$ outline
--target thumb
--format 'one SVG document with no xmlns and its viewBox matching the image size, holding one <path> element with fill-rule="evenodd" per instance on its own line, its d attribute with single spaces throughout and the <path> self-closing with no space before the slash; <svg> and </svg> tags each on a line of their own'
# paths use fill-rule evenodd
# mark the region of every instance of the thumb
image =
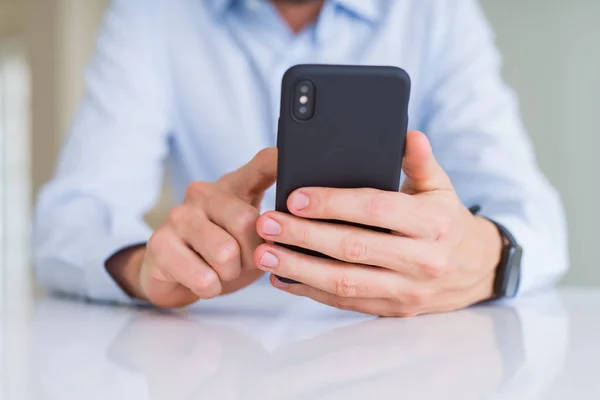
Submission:
<svg viewBox="0 0 600 400">
<path fill-rule="evenodd" d="M 407 134 L 405 154 L 403 160 L 403 170 L 406 176 L 406 179 L 402 187 L 402 192 L 408 193 L 412 194 L 437 190 L 453 189 L 449 178 L 434 157 L 430 143 L 426 135 L 418 131 L 409 131 Z"/>
<path fill-rule="evenodd" d="M 220 182 L 227 184 L 233 191 L 237 195 L 247 200 L 251 201 L 257 196 L 262 196 L 263 192 L 273 185 L 276 179 L 277 171 L 277 149 L 274 147 L 264 149 L 257 153 L 251 161 L 237 170 L 226 175 L 221 178 Z"/>
</svg>

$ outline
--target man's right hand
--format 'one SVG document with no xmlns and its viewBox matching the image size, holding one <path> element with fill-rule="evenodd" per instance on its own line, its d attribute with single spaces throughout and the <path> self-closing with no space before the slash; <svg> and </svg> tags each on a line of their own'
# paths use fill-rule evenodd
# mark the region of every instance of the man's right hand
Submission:
<svg viewBox="0 0 600 400">
<path fill-rule="evenodd" d="M 134 297 L 149 301 L 157 306 L 169 308 L 186 306 L 200 299 L 207 299 L 238 290 L 257 280 L 262 274 L 253 261 L 254 249 L 264 241 L 256 233 L 256 222 L 259 216 L 260 203 L 265 191 L 276 181 L 277 153 L 276 148 L 268 148 L 261 151 L 246 165 L 214 182 L 194 182 L 188 186 L 184 202 L 171 211 L 167 220 L 152 236 L 145 247 L 132 248 L 119 252 L 109 259 L 106 265 L 109 272 L 125 291 Z"/>
</svg>

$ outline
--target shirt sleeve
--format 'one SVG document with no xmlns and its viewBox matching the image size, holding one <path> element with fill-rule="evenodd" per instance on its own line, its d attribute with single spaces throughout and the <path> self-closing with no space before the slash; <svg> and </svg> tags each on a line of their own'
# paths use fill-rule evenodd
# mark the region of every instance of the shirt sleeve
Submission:
<svg viewBox="0 0 600 400">
<path fill-rule="evenodd" d="M 503 225 L 514 235 L 524 250 L 522 264 L 521 293 L 553 284 L 568 270 L 566 226 L 560 198 L 539 169 L 532 146 L 527 136 L 520 117 L 517 99 L 501 78 L 501 58 L 495 46 L 493 33 L 476 1 L 472 0 L 447 0 L 444 7 L 435 6 L 430 47 L 428 82 L 422 106 L 426 111 L 419 126 L 429 135 L 435 155 L 450 177 L 463 203 L 468 206 L 480 205 L 482 215 Z"/>
<path fill-rule="evenodd" d="M 57 169 L 52 180 L 41 189 L 37 205 L 33 236 L 36 270 L 39 281 L 49 289 L 96 300 L 129 302 L 130 300 L 108 274 L 104 264 L 111 255 L 124 247 L 147 242 L 152 231 L 143 221 L 143 216 L 156 202 L 162 180 L 164 159 L 168 151 L 169 111 L 164 57 L 160 57 L 161 43 L 160 25 L 153 1 L 139 0 L 115 0 L 108 10 L 97 43 L 96 52 L 86 76 L 86 92 L 69 137 L 62 149 Z"/>
</svg>

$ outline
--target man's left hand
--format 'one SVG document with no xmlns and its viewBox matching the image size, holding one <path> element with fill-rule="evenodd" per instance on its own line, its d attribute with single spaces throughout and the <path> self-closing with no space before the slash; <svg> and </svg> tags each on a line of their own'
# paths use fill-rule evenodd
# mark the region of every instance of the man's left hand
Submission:
<svg viewBox="0 0 600 400">
<path fill-rule="evenodd" d="M 270 242 L 260 245 L 254 253 L 254 261 L 260 269 L 272 273 L 271 282 L 277 288 L 339 308 L 382 316 L 412 316 L 460 309 L 492 297 L 495 272 L 501 254 L 501 238 L 495 226 L 488 220 L 474 216 L 460 201 L 447 175 L 434 158 L 428 139 L 423 133 L 412 131 L 408 133 L 403 168 L 406 178 L 400 193 L 365 189 L 303 188 L 292 193 L 288 200 L 288 208 L 293 215 L 272 211 L 262 214 L 257 223 L 257 231 L 262 238 Z M 314 257 L 289 250 L 271 242 L 289 244 L 321 253 L 332 258 Z M 385 233 L 323 220 L 342 221 L 388 229 L 391 233 Z M 273 275 L 290 278 L 303 284 L 284 284 Z"/>
</svg>

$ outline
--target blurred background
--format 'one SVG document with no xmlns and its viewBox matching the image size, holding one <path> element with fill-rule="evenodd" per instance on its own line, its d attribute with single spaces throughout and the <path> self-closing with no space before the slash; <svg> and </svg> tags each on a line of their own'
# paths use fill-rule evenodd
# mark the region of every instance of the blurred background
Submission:
<svg viewBox="0 0 600 400">
<path fill-rule="evenodd" d="M 547 1 L 543 0 L 483 0 L 482 4 L 497 33 L 499 46 L 505 58 L 505 78 L 520 96 L 523 116 L 536 148 L 540 165 L 551 181 L 561 192 L 567 211 L 570 235 L 571 270 L 563 284 L 600 285 L 600 272 L 594 249 L 599 238 L 600 206 L 600 158 L 596 157 L 600 143 L 600 129 L 597 124 L 600 105 L 600 0 Z M 93 50 L 94 38 L 108 0 L 0 0 L 0 295 L 0 306 L 3 298 L 14 300 L 31 282 L 30 257 L 28 247 L 31 210 L 37 190 L 52 174 L 57 154 L 81 95 L 84 68 Z M 171 204 L 166 190 L 161 202 L 147 218 L 151 225 L 159 224 Z"/>
</svg>

